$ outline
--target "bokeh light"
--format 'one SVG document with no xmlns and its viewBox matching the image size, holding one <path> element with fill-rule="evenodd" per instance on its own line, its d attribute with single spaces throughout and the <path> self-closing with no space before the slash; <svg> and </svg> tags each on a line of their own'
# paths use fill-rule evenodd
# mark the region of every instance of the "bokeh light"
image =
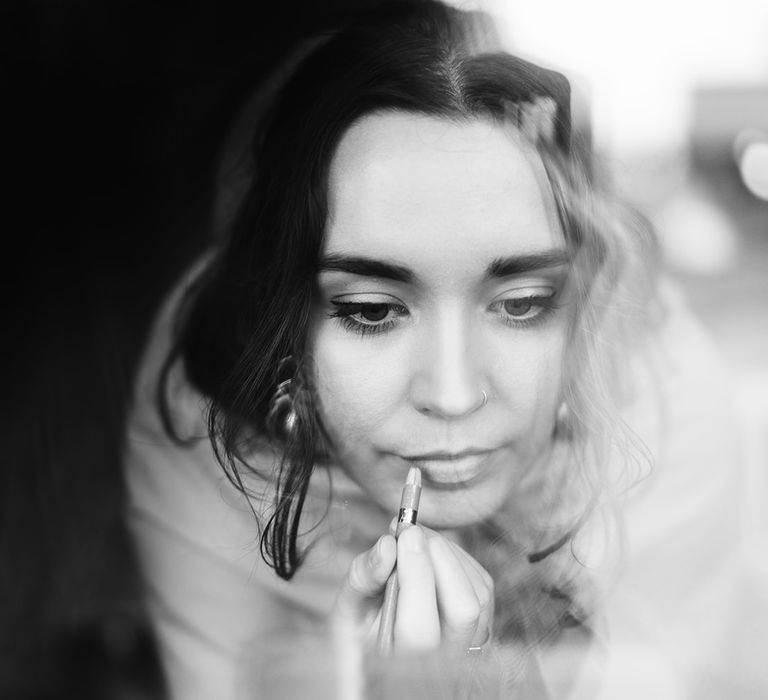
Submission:
<svg viewBox="0 0 768 700">
<path fill-rule="evenodd" d="M 764 200 L 768 200 L 768 140 L 751 142 L 745 148 L 739 159 L 739 168 L 742 179 L 747 188 L 757 197 Z"/>
</svg>

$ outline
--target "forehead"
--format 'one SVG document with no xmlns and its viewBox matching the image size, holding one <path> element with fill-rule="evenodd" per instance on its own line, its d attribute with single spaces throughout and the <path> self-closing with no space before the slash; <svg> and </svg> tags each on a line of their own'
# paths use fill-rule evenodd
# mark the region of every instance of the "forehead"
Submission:
<svg viewBox="0 0 768 700">
<path fill-rule="evenodd" d="M 451 268 L 473 262 L 485 265 L 489 257 L 534 252 L 563 244 L 542 166 L 531 146 L 524 145 L 514 129 L 481 119 L 457 122 L 401 111 L 371 115 L 354 124 L 343 136 L 332 161 L 329 176 L 329 212 L 324 252 L 381 256 L 407 263 L 424 258 Z"/>
</svg>

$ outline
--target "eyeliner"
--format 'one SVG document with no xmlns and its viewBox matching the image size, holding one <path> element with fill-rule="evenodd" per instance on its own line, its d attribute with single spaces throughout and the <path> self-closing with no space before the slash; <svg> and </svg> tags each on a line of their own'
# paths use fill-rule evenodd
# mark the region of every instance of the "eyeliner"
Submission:
<svg viewBox="0 0 768 700">
<path fill-rule="evenodd" d="M 391 653 L 393 645 L 394 622 L 396 614 L 397 596 L 399 589 L 396 565 L 387 581 L 381 613 L 381 617 L 377 641 L 377 649 L 380 654 L 387 655 Z M 409 471 L 402 492 L 395 536 L 397 538 L 403 530 L 411 525 L 416 524 L 420 497 L 422 488 L 421 481 L 421 472 L 418 467 L 412 466 Z"/>
</svg>

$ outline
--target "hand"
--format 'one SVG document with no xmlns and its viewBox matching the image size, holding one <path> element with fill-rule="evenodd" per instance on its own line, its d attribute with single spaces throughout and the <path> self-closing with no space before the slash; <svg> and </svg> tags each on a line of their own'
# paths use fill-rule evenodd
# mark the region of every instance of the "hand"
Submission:
<svg viewBox="0 0 768 700">
<path fill-rule="evenodd" d="M 493 580 L 480 564 L 458 545 L 439 533 L 419 525 L 405 528 L 397 541 L 391 534 L 383 535 L 374 546 L 354 559 L 337 599 L 335 615 L 353 623 L 367 644 L 373 645 L 377 633 L 383 592 L 388 578 L 396 563 L 399 588 L 394 635 L 395 651 L 430 651 L 442 646 L 463 652 L 470 647 L 483 645 L 490 637 L 493 618 Z"/>
</svg>

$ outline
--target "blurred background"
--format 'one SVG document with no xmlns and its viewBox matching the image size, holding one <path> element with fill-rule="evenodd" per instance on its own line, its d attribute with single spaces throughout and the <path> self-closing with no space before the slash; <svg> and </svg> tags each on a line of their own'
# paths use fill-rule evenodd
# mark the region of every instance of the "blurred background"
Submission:
<svg viewBox="0 0 768 700">
<path fill-rule="evenodd" d="M 591 141 L 620 192 L 653 222 L 662 246 L 664 271 L 679 286 L 731 376 L 744 458 L 731 466 L 740 473 L 741 542 L 731 544 L 738 553 L 739 571 L 731 612 L 718 641 L 725 676 L 696 691 L 695 698 L 763 698 L 768 692 L 768 673 L 765 668 L 768 621 L 768 292 L 768 4 L 763 0 L 648 0 L 640 4 L 600 0 L 563 1 L 480 0 L 474 3 L 457 0 L 456 4 L 487 9 L 496 17 L 507 44 L 569 76 L 575 91 L 574 107 L 588 118 Z M 637 697 L 657 696 L 663 689 L 649 682 Z M 713 566 L 719 554 L 713 550 Z"/>
<path fill-rule="evenodd" d="M 622 195 L 634 204 L 654 223 L 662 245 L 666 273 L 680 285 L 693 309 L 734 374 L 735 389 L 743 414 L 748 475 L 744 495 L 744 518 L 749 527 L 768 534 L 768 4 L 762 0 L 649 0 L 640 4 L 601 0 L 524 2 L 517 0 L 454 1 L 456 5 L 485 8 L 495 16 L 506 42 L 536 60 L 566 73 L 573 82 L 576 108 L 590 120 L 592 141 Z"/>
<path fill-rule="evenodd" d="M 204 245 L 210 206 L 210 178 L 221 136 L 252 87 L 306 32 L 362 5 L 364 0 L 295 0 L 291 2 L 188 2 L 6 0 L 0 7 L 3 167 L 11 183 L 5 187 L 4 322 L 0 494 L 0 698 L 160 698 L 163 684 L 138 591 L 138 580 L 122 519 L 122 428 L 133 374 L 155 307 L 175 278 Z M 742 513 L 756 570 L 767 565 L 753 553 L 768 551 L 768 89 L 768 4 L 763 0 L 647 0 L 641 4 L 601 0 L 454 0 L 455 4 L 489 9 L 514 49 L 569 75 L 580 107 L 591 121 L 591 136 L 622 192 L 654 222 L 661 238 L 667 272 L 678 282 L 733 373 L 747 454 Z M 768 596 L 768 573 L 755 579 L 753 596 Z"/>
</svg>

